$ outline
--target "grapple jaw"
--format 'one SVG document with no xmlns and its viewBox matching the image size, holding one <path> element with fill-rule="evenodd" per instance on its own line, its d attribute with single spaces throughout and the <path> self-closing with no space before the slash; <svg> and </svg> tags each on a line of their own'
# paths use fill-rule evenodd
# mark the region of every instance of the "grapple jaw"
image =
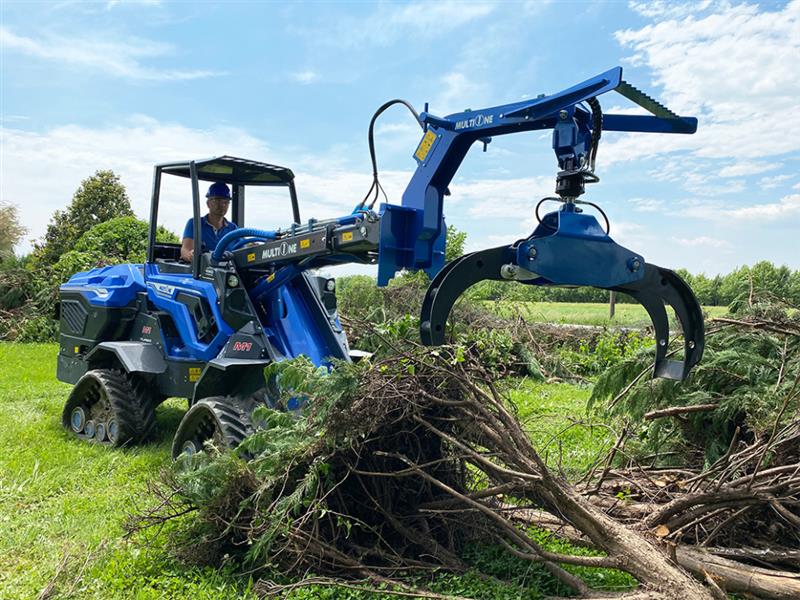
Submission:
<svg viewBox="0 0 800 600">
<path fill-rule="evenodd" d="M 689 372 L 701 359 L 704 347 L 704 321 L 701 308 L 691 288 L 672 270 L 645 263 L 645 277 L 636 282 L 612 288 L 614 290 L 628 294 L 645 307 L 652 321 L 656 340 L 656 356 L 653 376 L 682 381 L 688 376 Z M 684 357 L 682 361 L 667 359 L 667 350 L 669 343 L 669 322 L 665 307 L 665 303 L 672 307 L 681 325 L 684 339 Z"/>
<path fill-rule="evenodd" d="M 420 331 L 422 342 L 427 345 L 444 344 L 446 323 L 454 303 L 469 287 L 483 280 L 514 281 L 530 285 L 582 285 L 622 292 L 631 296 L 645 307 L 652 321 L 656 340 L 656 357 L 653 376 L 676 380 L 684 380 L 693 366 L 700 361 L 704 346 L 704 328 L 702 310 L 690 287 L 672 271 L 647 263 L 639 256 L 612 241 L 592 216 L 582 214 L 573 208 L 548 214 L 531 237 L 515 244 L 493 248 L 465 255 L 445 265 L 430 284 L 422 306 Z M 665 305 L 672 306 L 682 327 L 684 338 L 684 355 L 682 361 L 668 359 L 669 323 Z"/>
</svg>

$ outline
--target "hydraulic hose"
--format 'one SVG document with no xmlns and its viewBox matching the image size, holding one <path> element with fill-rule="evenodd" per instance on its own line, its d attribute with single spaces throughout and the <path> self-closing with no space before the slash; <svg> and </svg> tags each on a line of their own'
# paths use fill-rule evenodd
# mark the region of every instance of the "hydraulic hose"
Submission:
<svg viewBox="0 0 800 600">
<path fill-rule="evenodd" d="M 268 230 L 263 230 L 252 228 L 239 228 L 226 234 L 218 243 L 212 254 L 212 259 L 216 261 L 221 260 L 225 252 L 232 243 L 244 237 L 251 237 L 260 238 L 268 240 L 274 240 L 278 234 L 274 231 Z"/>
</svg>

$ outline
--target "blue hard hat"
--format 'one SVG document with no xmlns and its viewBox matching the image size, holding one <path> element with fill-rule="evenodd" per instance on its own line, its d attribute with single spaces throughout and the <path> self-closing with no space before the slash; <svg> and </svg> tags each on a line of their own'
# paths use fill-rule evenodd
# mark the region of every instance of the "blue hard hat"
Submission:
<svg viewBox="0 0 800 600">
<path fill-rule="evenodd" d="M 216 197 L 231 198 L 230 190 L 226 184 L 222 182 L 217 182 L 210 185 L 210 186 L 206 195 L 206 198 Z"/>
</svg>

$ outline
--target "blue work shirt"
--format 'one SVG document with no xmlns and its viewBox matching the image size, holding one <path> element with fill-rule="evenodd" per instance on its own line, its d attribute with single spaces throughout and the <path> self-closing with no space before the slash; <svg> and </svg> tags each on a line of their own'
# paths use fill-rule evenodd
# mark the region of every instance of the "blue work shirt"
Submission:
<svg viewBox="0 0 800 600">
<path fill-rule="evenodd" d="M 233 230 L 237 229 L 237 224 L 224 219 L 222 228 L 216 231 L 210 223 L 207 215 L 201 218 L 201 224 L 202 252 L 213 251 L 222 237 Z M 189 218 L 184 230 L 183 237 L 186 238 L 194 239 L 194 229 L 193 218 Z"/>
</svg>

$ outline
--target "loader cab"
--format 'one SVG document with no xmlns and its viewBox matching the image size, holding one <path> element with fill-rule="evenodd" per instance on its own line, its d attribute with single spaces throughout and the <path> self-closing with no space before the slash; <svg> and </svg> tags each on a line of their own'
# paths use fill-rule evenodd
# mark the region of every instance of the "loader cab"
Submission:
<svg viewBox="0 0 800 600">
<path fill-rule="evenodd" d="M 147 263 L 168 263 L 192 275 L 196 279 L 200 277 L 202 254 L 196 251 L 191 266 L 180 263 L 180 244 L 157 242 L 159 208 L 164 174 L 173 175 L 189 180 L 193 211 L 185 213 L 194 217 L 194 240 L 201 239 L 201 218 L 205 211 L 201 183 L 224 182 L 231 187 L 232 195 L 230 219 L 240 227 L 246 227 L 245 192 L 248 187 L 286 188 L 294 222 L 301 223 L 293 172 L 289 169 L 275 165 L 228 156 L 222 156 L 199 160 L 164 163 L 155 165 L 151 203 Z M 255 223 L 255 227 L 265 227 L 266 223 Z"/>
</svg>

